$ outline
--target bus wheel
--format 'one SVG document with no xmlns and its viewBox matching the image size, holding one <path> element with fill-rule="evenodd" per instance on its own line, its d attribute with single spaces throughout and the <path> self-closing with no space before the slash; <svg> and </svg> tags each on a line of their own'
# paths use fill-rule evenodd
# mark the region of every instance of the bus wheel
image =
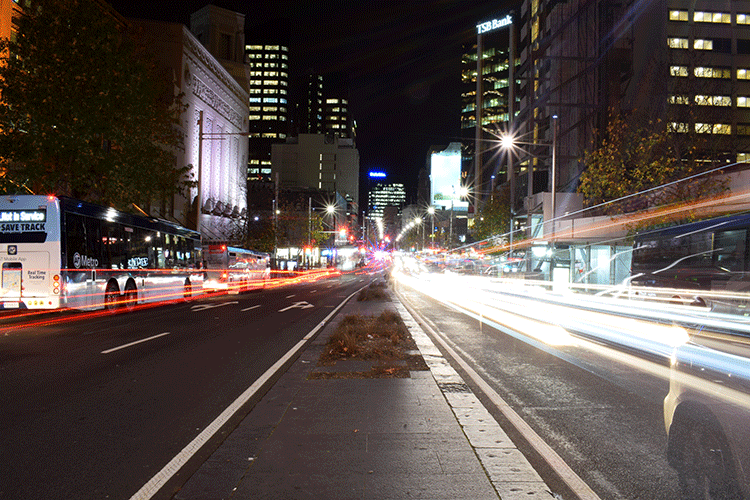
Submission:
<svg viewBox="0 0 750 500">
<path fill-rule="evenodd" d="M 115 281 L 111 281 L 107 286 L 105 291 L 104 304 L 107 311 L 113 312 L 117 310 L 120 305 L 119 302 L 119 288 Z"/>
<path fill-rule="evenodd" d="M 125 299 L 124 304 L 128 311 L 132 311 L 135 307 L 137 303 L 137 290 L 135 284 L 131 281 L 129 281 L 126 286 L 125 291 Z"/>
<path fill-rule="evenodd" d="M 696 297 L 690 304 L 691 306 L 700 307 L 707 307 L 707 305 L 704 299 L 700 297 Z"/>
<path fill-rule="evenodd" d="M 184 297 L 185 300 L 189 300 L 192 296 L 193 295 L 193 291 L 191 283 L 187 278 L 184 285 L 184 289 L 183 293 Z"/>
</svg>

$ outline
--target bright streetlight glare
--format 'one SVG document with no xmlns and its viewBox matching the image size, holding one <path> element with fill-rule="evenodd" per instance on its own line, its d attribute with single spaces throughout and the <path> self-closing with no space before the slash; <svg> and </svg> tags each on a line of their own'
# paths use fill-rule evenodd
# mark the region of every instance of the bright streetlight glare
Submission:
<svg viewBox="0 0 750 500">
<path fill-rule="evenodd" d="M 515 140 L 513 136 L 509 135 L 505 134 L 507 135 L 502 135 L 500 140 L 501 144 L 502 149 L 509 149 L 513 147 L 515 143 Z"/>
</svg>

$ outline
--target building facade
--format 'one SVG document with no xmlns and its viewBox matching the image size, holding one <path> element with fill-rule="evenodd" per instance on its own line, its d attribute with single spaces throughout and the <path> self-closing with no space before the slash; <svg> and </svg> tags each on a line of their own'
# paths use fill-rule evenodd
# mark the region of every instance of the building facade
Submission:
<svg viewBox="0 0 750 500">
<path fill-rule="evenodd" d="M 272 145 L 282 143 L 287 139 L 289 132 L 289 51 L 287 46 L 278 44 L 246 44 L 245 49 L 246 62 L 249 68 L 249 132 L 250 150 L 247 181 L 272 181 L 271 153 Z"/>
<path fill-rule="evenodd" d="M 477 202 L 488 198 L 495 184 L 492 182 L 493 176 L 503 183 L 507 175 L 507 164 L 498 150 L 497 136 L 509 130 L 509 99 L 514 98 L 510 96 L 509 90 L 511 39 L 515 34 L 508 24 L 500 28 L 496 28 L 477 35 L 477 41 L 464 45 L 461 61 L 461 91 L 462 107 L 461 111 L 462 159 L 462 172 L 463 184 L 470 185 Z M 481 102 L 481 124 L 482 130 L 479 137 L 481 152 L 478 172 L 476 171 L 477 123 L 477 102 Z M 477 52 L 481 49 L 481 65 L 482 78 L 480 86 L 477 84 L 478 60 Z M 481 98 L 477 100 L 477 92 L 481 92 Z"/>
<path fill-rule="evenodd" d="M 242 234 L 247 214 L 246 170 L 248 153 L 248 144 L 246 139 L 248 108 L 248 94 L 185 26 L 179 24 L 130 19 L 131 26 L 144 37 L 158 62 L 174 79 L 175 92 L 184 94 L 183 103 L 187 106 L 181 117 L 180 125 L 184 135 L 184 147 L 176 153 L 178 165 L 190 165 L 193 180 L 198 183 L 190 192 L 187 198 L 176 195 L 168 213 L 153 214 L 198 229 L 206 239 L 235 240 Z"/>
<path fill-rule="evenodd" d="M 359 154 L 353 140 L 330 134 L 300 134 L 296 137 L 290 137 L 284 144 L 272 144 L 272 162 L 274 175 L 278 173 L 279 188 L 288 188 L 303 187 L 320 190 L 333 194 L 337 193 L 354 206 L 347 210 L 357 216 L 359 203 Z"/>
</svg>

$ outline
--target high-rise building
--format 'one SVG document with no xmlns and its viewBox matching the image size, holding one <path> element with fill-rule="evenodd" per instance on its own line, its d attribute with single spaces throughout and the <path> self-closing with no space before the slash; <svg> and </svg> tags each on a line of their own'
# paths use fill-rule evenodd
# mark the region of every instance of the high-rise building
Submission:
<svg viewBox="0 0 750 500">
<path fill-rule="evenodd" d="M 520 12 L 519 69 L 518 73 L 520 105 L 515 131 L 537 146 L 525 147 L 532 159 L 526 162 L 526 173 L 533 172 L 533 182 L 526 181 L 529 196 L 526 208 L 533 212 L 542 208 L 530 197 L 543 191 L 575 192 L 580 174 L 584 171 L 583 153 L 599 142 L 612 112 L 621 116 L 643 115 L 648 119 L 668 124 L 676 139 L 695 149 L 706 169 L 747 159 L 750 149 L 750 65 L 750 2 L 739 0 L 716 2 L 705 0 L 658 0 L 642 5 L 633 0 L 620 2 L 580 0 L 561 2 L 553 0 L 525 0 Z M 556 179 L 551 179 L 551 146 L 556 148 Z M 567 211 L 564 207 L 557 207 L 557 213 Z"/>
<path fill-rule="evenodd" d="M 399 214 L 405 205 L 406 201 L 406 193 L 403 183 L 381 181 L 383 182 L 376 182 L 370 189 L 368 196 L 368 214 L 371 219 L 382 218 L 386 207 L 396 207 Z"/>
<path fill-rule="evenodd" d="M 324 92 L 323 85 L 324 79 L 322 75 L 312 73 L 307 75 L 307 80 L 305 84 L 304 97 L 303 102 L 299 104 L 298 121 L 297 128 L 299 133 L 316 134 L 320 134 L 324 132 Z"/>
<path fill-rule="evenodd" d="M 497 148 L 490 147 L 497 138 L 484 131 L 488 130 L 496 134 L 503 133 L 509 129 L 509 115 L 510 37 L 514 35 L 506 20 L 501 28 L 495 20 L 495 28 L 486 30 L 471 43 L 464 45 L 461 62 L 462 98 L 461 123 L 462 141 L 462 167 L 464 184 L 471 189 L 473 197 L 479 202 L 489 197 L 493 184 L 491 180 L 493 176 L 504 181 L 507 174 L 507 165 L 497 153 Z M 477 128 L 477 91 L 481 92 L 481 126 L 480 145 L 482 152 L 478 171 L 475 172 Z M 481 48 L 481 84 L 477 85 L 478 58 L 477 53 Z"/>
<path fill-rule="evenodd" d="M 249 67 L 249 128 L 250 150 L 248 176 L 248 181 L 271 181 L 271 145 L 285 142 L 289 132 L 289 72 L 288 47 L 278 44 L 247 44 L 245 48 L 246 63 Z"/>
<path fill-rule="evenodd" d="M 355 123 L 350 117 L 348 103 L 347 99 L 336 97 L 328 97 L 325 99 L 324 120 L 324 125 L 325 133 L 336 135 L 343 138 L 350 138 L 354 139 L 356 135 Z"/>
</svg>

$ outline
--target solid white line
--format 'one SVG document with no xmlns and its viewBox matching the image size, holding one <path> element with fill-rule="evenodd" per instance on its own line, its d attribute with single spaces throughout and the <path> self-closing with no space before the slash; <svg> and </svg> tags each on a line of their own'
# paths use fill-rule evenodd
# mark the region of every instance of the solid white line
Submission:
<svg viewBox="0 0 750 500">
<path fill-rule="evenodd" d="M 255 305 L 250 307 L 242 309 L 241 312 L 245 312 L 253 309 L 261 307 L 260 305 Z"/>
<path fill-rule="evenodd" d="M 103 354 L 108 354 L 115 351 L 122 349 L 151 340 L 170 334 L 170 332 L 166 332 L 139 340 L 123 345 L 100 352 Z"/>
<path fill-rule="evenodd" d="M 274 374 L 280 370 L 288 360 L 295 356 L 320 329 L 355 295 L 364 287 L 362 287 L 347 297 L 324 319 L 270 368 L 232 403 L 207 427 L 161 470 L 138 491 L 129 500 L 147 500 L 153 497 L 180 468 L 245 404 Z"/>
<path fill-rule="evenodd" d="M 504 401 L 484 379 L 444 340 L 442 335 L 433 328 L 425 321 L 416 321 L 424 330 L 429 331 L 431 337 L 440 344 L 459 365 L 479 388 L 501 412 L 505 417 L 547 463 L 581 500 L 600 500 L 600 498 L 567 464 L 522 418 L 508 403 Z M 396 291 L 398 298 L 415 321 L 417 317 L 423 318 L 416 310 L 403 296 L 400 292 Z"/>
</svg>

